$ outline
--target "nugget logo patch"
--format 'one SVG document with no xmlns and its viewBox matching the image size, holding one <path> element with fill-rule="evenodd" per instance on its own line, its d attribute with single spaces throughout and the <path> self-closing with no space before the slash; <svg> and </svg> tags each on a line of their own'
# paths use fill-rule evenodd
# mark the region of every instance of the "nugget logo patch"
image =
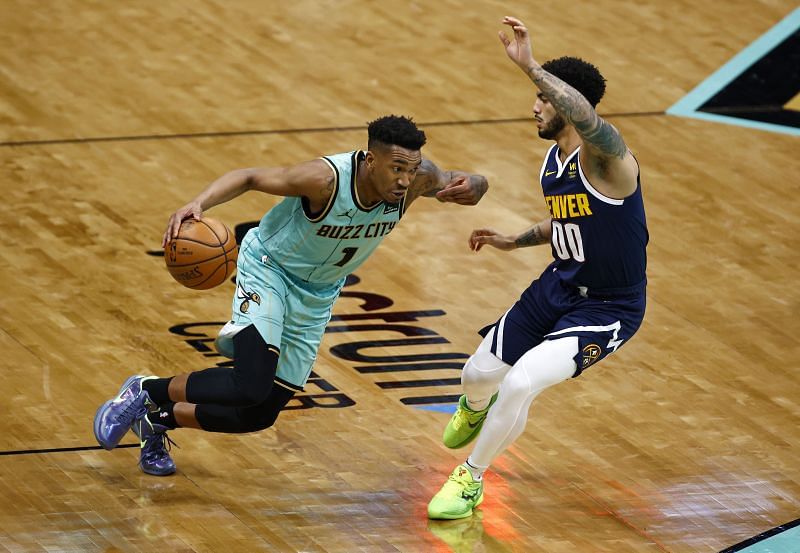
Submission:
<svg viewBox="0 0 800 553">
<path fill-rule="evenodd" d="M 594 344 L 589 344 L 583 348 L 582 353 L 583 356 L 582 361 L 582 365 L 584 369 L 596 361 L 599 357 L 601 353 L 601 349 L 598 345 Z"/>
</svg>

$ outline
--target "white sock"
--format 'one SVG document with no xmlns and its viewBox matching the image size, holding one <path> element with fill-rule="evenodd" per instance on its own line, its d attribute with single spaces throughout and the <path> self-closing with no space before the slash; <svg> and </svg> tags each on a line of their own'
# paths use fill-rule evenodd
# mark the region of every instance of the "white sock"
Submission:
<svg viewBox="0 0 800 553">
<path fill-rule="evenodd" d="M 481 481 L 484 473 L 488 467 L 482 467 L 476 466 L 470 462 L 470 457 L 465 461 L 464 466 L 468 469 L 472 476 L 474 481 Z"/>
<path fill-rule="evenodd" d="M 480 411 L 487 408 L 490 402 L 491 397 L 486 398 L 481 400 L 471 400 L 468 396 L 466 399 L 466 404 L 469 409 L 473 411 Z"/>
</svg>

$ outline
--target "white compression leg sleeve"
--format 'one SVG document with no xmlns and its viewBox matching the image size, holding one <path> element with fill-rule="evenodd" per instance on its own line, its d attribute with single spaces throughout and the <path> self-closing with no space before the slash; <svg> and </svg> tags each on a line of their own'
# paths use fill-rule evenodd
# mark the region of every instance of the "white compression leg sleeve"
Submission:
<svg viewBox="0 0 800 553">
<path fill-rule="evenodd" d="M 498 399 L 490 411 L 468 461 L 472 466 L 484 469 L 522 433 L 526 425 L 529 407 L 534 398 L 544 389 L 572 377 L 576 369 L 574 357 L 578 352 L 578 337 L 568 337 L 555 340 L 546 340 L 523 355 L 511 369 L 501 383 Z"/>
<path fill-rule="evenodd" d="M 488 405 L 492 395 L 497 391 L 503 379 L 512 367 L 491 353 L 491 345 L 495 330 L 493 328 L 483 340 L 475 352 L 469 359 L 463 368 L 461 380 L 464 393 L 467 397 L 468 406 L 474 410 L 484 409 Z"/>
</svg>

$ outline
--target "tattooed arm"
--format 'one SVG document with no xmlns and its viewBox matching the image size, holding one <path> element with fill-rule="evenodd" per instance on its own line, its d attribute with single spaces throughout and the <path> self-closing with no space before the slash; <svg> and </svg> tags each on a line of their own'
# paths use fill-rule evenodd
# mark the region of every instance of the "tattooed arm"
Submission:
<svg viewBox="0 0 800 553">
<path fill-rule="evenodd" d="M 509 251 L 517 248 L 526 247 L 549 243 L 551 238 L 551 218 L 549 217 L 516 235 L 504 235 L 491 228 L 485 228 L 473 230 L 469 239 L 469 245 L 472 250 L 478 251 L 485 245 L 489 245 L 504 251 Z"/>
<path fill-rule="evenodd" d="M 439 201 L 456 203 L 464 205 L 476 205 L 488 189 L 488 180 L 481 175 L 471 174 L 460 171 L 442 171 L 431 160 L 423 159 L 414 181 L 410 187 L 406 203 L 407 207 L 412 201 L 421 196 L 430 197 L 436 197 Z"/>
<path fill-rule="evenodd" d="M 571 86 L 544 70 L 533 58 L 528 30 L 520 20 L 512 17 L 505 17 L 503 23 L 513 28 L 515 40 L 511 42 L 502 31 L 500 37 L 508 55 L 529 77 L 554 107 L 578 132 L 586 144 L 603 156 L 624 159 L 628 150 L 620 133 L 610 124 L 601 118 L 583 95 Z"/>
<path fill-rule="evenodd" d="M 624 159 L 628 151 L 627 147 L 619 131 L 612 125 L 600 117 L 595 110 L 582 94 L 568 84 L 546 71 L 539 64 L 533 64 L 526 69 L 526 73 L 541 91 L 544 96 L 554 107 L 576 130 L 583 140 L 584 145 L 590 147 L 603 157 Z"/>
<path fill-rule="evenodd" d="M 528 31 L 522 22 L 515 18 L 505 16 L 503 23 L 512 27 L 514 31 L 514 41 L 510 40 L 502 31 L 499 35 L 508 55 L 529 77 L 539 89 L 542 101 L 549 102 L 562 117 L 576 130 L 585 147 L 581 149 L 581 161 L 586 164 L 585 170 L 593 183 L 598 185 L 601 191 L 613 197 L 624 197 L 636 190 L 637 182 L 638 166 L 618 130 L 612 125 L 600 117 L 592 106 L 581 93 L 563 81 L 543 69 L 533 58 Z"/>
</svg>

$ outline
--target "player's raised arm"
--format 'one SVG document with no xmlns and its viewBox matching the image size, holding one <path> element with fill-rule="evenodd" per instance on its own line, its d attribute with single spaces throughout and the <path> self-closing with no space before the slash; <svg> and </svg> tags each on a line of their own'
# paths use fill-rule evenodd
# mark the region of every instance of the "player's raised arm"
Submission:
<svg viewBox="0 0 800 553">
<path fill-rule="evenodd" d="M 523 70 L 553 105 L 558 112 L 574 127 L 583 139 L 585 144 L 594 150 L 598 154 L 605 157 L 622 159 L 626 156 L 628 149 L 619 131 L 609 123 L 600 117 L 586 98 L 574 88 L 546 71 L 542 67 L 533 57 L 528 30 L 520 20 L 506 16 L 502 21 L 514 30 L 514 41 L 510 40 L 502 31 L 498 34 L 509 58 Z"/>
<path fill-rule="evenodd" d="M 289 167 L 259 168 L 248 168 L 233 170 L 215 180 L 192 200 L 171 215 L 162 242 L 162 247 L 168 243 L 171 238 L 177 235 L 181 222 L 188 217 L 200 219 L 204 211 L 233 199 L 249 190 L 254 190 L 279 196 L 304 196 L 309 199 L 312 209 L 326 204 L 333 190 L 335 177 L 329 165 L 319 158 Z"/>
<path fill-rule="evenodd" d="M 443 171 L 428 159 L 424 159 L 418 169 L 414 180 L 410 187 L 406 205 L 421 196 L 428 197 L 434 197 L 443 202 L 457 203 L 463 205 L 474 205 L 478 203 L 488 189 L 488 181 L 483 175 L 471 174 L 461 171 Z"/>
</svg>

